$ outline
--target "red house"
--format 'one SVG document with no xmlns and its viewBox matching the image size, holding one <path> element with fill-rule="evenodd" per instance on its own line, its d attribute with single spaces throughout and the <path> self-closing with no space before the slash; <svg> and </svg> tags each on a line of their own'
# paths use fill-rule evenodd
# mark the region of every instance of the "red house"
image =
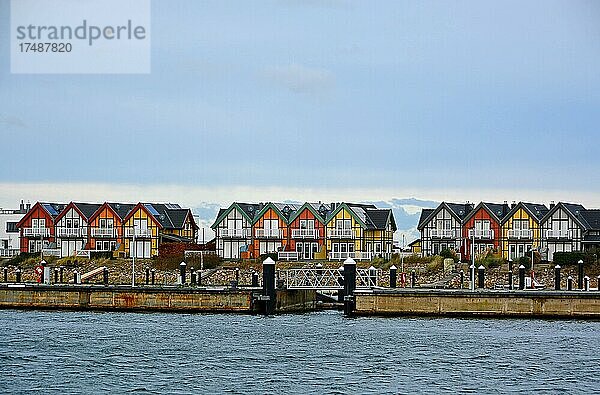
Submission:
<svg viewBox="0 0 600 395">
<path fill-rule="evenodd" d="M 325 219 L 330 211 L 331 205 L 323 203 L 305 203 L 290 217 L 289 234 L 290 239 L 286 247 L 285 251 L 279 253 L 280 258 L 293 258 L 301 260 L 311 260 L 320 257 L 319 253 L 323 252 L 321 259 L 324 259 L 325 231 Z"/>
<path fill-rule="evenodd" d="M 492 250 L 501 251 L 501 240 L 502 234 L 501 227 L 502 219 L 507 215 L 510 210 L 510 206 L 506 203 L 502 204 L 481 202 L 475 209 L 468 214 L 463 221 L 462 229 L 464 244 L 463 242 L 462 253 L 465 258 L 471 261 L 473 250 L 476 255 Z"/>
<path fill-rule="evenodd" d="M 56 242 L 55 225 L 55 219 L 64 209 L 67 205 L 60 203 L 45 203 L 37 202 L 25 216 L 16 225 L 20 230 L 20 251 L 24 253 L 38 253 L 44 248 L 49 248 L 52 244 Z"/>
</svg>

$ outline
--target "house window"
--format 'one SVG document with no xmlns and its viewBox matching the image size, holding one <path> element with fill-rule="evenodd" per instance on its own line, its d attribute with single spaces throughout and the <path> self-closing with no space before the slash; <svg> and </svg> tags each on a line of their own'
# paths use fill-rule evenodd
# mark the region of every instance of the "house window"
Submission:
<svg viewBox="0 0 600 395">
<path fill-rule="evenodd" d="M 13 233 L 18 232 L 17 223 L 18 222 L 7 222 L 6 225 L 6 232 L 9 233 Z"/>
</svg>

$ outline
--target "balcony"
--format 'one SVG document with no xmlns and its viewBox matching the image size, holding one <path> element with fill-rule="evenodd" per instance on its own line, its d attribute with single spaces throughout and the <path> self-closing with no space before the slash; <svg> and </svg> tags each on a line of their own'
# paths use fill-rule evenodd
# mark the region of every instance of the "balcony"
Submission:
<svg viewBox="0 0 600 395">
<path fill-rule="evenodd" d="M 108 238 L 114 238 L 118 236 L 116 228 L 102 228 L 98 227 L 100 228 L 91 228 L 91 236 L 97 238 L 107 237 Z"/>
<path fill-rule="evenodd" d="M 279 251 L 278 254 L 278 259 L 282 260 L 286 260 L 290 261 L 291 260 L 295 261 L 299 260 L 299 252 L 293 251 Z"/>
<path fill-rule="evenodd" d="M 152 233 L 152 229 L 146 228 L 137 228 L 127 227 L 129 228 L 125 228 L 125 236 L 129 238 L 150 238 L 153 236 Z"/>
<path fill-rule="evenodd" d="M 333 229 L 329 229 L 328 232 L 328 237 L 331 238 L 336 238 L 353 239 L 355 238 L 355 234 L 352 229 L 339 228 L 335 228 Z"/>
<path fill-rule="evenodd" d="M 26 237 L 49 237 L 50 235 L 50 228 L 23 228 L 23 236 Z"/>
<path fill-rule="evenodd" d="M 565 239 L 570 238 L 570 231 L 568 230 L 553 230 L 551 229 L 546 231 L 546 237 L 550 239 L 558 239 L 556 238 Z"/>
<path fill-rule="evenodd" d="M 283 238 L 283 230 L 281 229 L 256 229 L 255 232 L 255 237 L 258 238 L 270 238 L 279 239 Z"/>
<path fill-rule="evenodd" d="M 456 235 L 458 232 L 454 230 L 450 229 L 432 229 L 430 233 L 430 237 L 433 238 L 446 238 L 450 239 L 460 237 Z"/>
<path fill-rule="evenodd" d="M 20 251 L 19 249 L 8 248 L 4 249 L 0 249 L 0 257 L 5 258 L 10 258 L 19 255 Z"/>
<path fill-rule="evenodd" d="M 344 260 L 348 258 L 351 258 L 355 260 L 371 260 L 373 256 L 373 252 L 331 252 L 328 254 L 329 260 Z"/>
<path fill-rule="evenodd" d="M 530 229 L 512 229 L 508 230 L 508 238 L 513 239 L 532 239 L 533 237 L 533 231 Z"/>
<path fill-rule="evenodd" d="M 66 238 L 73 238 L 86 237 L 87 235 L 87 228 L 85 227 L 73 228 L 57 227 L 56 229 L 56 233 L 57 237 Z"/>
<path fill-rule="evenodd" d="M 473 238 L 474 237 L 477 239 L 493 239 L 494 237 L 494 231 L 490 229 L 473 229 L 469 230 L 469 238 Z"/>
<path fill-rule="evenodd" d="M 244 238 L 248 237 L 249 234 L 248 229 L 232 229 L 226 228 L 224 229 L 219 229 L 219 236 L 222 238 Z"/>
<path fill-rule="evenodd" d="M 319 233 L 318 229 L 293 229 L 292 232 L 292 238 L 308 238 L 315 239 L 319 237 Z"/>
</svg>

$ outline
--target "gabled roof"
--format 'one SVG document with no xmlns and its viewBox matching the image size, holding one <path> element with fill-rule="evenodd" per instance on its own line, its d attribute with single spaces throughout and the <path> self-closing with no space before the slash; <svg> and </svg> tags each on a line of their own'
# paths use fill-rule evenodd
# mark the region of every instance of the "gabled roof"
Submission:
<svg viewBox="0 0 600 395">
<path fill-rule="evenodd" d="M 164 226 L 158 218 L 160 214 L 156 210 L 152 205 L 148 203 L 144 203 L 140 202 L 141 203 L 136 204 L 134 208 L 127 214 L 125 218 L 123 218 L 123 223 L 129 220 L 133 214 L 139 210 L 144 211 L 148 217 L 152 219 L 159 227 L 159 228 L 163 228 Z"/>
<path fill-rule="evenodd" d="M 287 203 L 283 203 L 269 202 L 257 213 L 254 219 L 254 223 L 258 221 L 268 210 L 270 208 L 274 210 L 283 221 L 288 225 L 291 221 L 290 219 L 293 215 L 301 206 L 297 204 Z"/>
<path fill-rule="evenodd" d="M 411 247 L 416 244 L 421 242 L 421 240 L 422 239 L 418 238 L 416 239 L 407 245 L 409 247 Z"/>
<path fill-rule="evenodd" d="M 367 208 L 366 211 L 367 217 L 370 221 L 367 223 L 367 229 L 381 230 L 385 230 L 390 222 L 394 231 L 397 229 L 395 221 L 392 210 L 388 208 L 384 209 L 371 209 Z"/>
<path fill-rule="evenodd" d="M 331 204 L 336 208 L 328 215 L 330 216 L 326 219 L 326 223 L 327 222 L 331 221 L 338 213 L 344 209 L 363 227 L 367 226 L 365 222 L 366 216 L 364 212 L 364 208 L 368 205 L 371 209 L 376 207 L 374 205 L 370 205 L 350 204 L 342 202 L 342 203 Z"/>
<path fill-rule="evenodd" d="M 579 204 L 560 202 L 550 209 L 542 219 L 541 222 L 546 222 L 558 209 L 562 209 L 576 222 L 584 229 L 588 229 L 589 225 L 580 213 L 586 211 L 585 207 Z"/>
<path fill-rule="evenodd" d="M 53 222 L 57 216 L 64 210 L 66 204 L 60 203 L 36 202 L 32 208 L 23 217 L 17 224 L 16 227 L 22 227 L 23 222 L 32 215 L 36 206 L 41 208 L 52 218 Z"/>
<path fill-rule="evenodd" d="M 293 222 L 304 210 L 309 210 L 321 223 L 325 224 L 327 217 L 331 210 L 331 204 L 327 203 L 318 202 L 316 203 L 306 202 L 295 211 L 290 217 L 289 222 Z"/>
<path fill-rule="evenodd" d="M 442 202 L 437 208 L 433 209 L 423 209 L 421 215 L 417 229 L 421 230 L 436 214 L 444 208 L 447 209 L 456 220 L 461 223 L 467 215 L 473 211 L 473 205 L 470 203 L 454 203 Z"/>
<path fill-rule="evenodd" d="M 543 217 L 547 214 L 548 208 L 543 204 L 524 202 L 520 202 L 514 206 L 505 216 L 502 222 L 504 223 L 510 218 L 515 215 L 516 212 L 520 209 L 524 210 L 533 218 L 539 223 Z"/>
<path fill-rule="evenodd" d="M 500 224 L 504 218 L 510 210 L 510 206 L 506 203 L 501 204 L 485 202 L 481 202 L 463 219 L 463 223 L 467 222 L 467 221 L 481 209 L 483 209 L 492 217 Z"/>
<path fill-rule="evenodd" d="M 113 213 L 117 217 L 122 221 L 129 213 L 135 206 L 135 204 L 110 202 L 105 202 L 99 206 L 93 214 L 89 217 L 88 222 L 93 221 L 100 213 L 105 207 Z"/>
<path fill-rule="evenodd" d="M 142 209 L 150 217 L 162 228 L 167 229 L 184 229 L 186 218 L 190 215 L 191 217 L 191 210 L 182 208 L 179 204 L 171 203 L 146 203 L 140 202 L 131 210 L 123 220 L 123 221 L 127 221 L 138 209 Z M 192 215 L 192 220 L 193 226 L 197 228 L 197 226 L 194 221 Z"/>
<path fill-rule="evenodd" d="M 217 217 L 211 228 L 216 228 L 219 223 L 234 209 L 237 209 L 251 224 L 254 223 L 257 214 L 264 206 L 264 204 L 243 203 L 233 202 L 228 208 L 219 210 Z"/>
<path fill-rule="evenodd" d="M 382 209 L 378 209 L 375 205 L 371 204 L 348 203 L 342 202 L 344 203 L 334 204 L 335 209 L 331 212 L 326 220 L 327 223 L 341 210 L 346 209 L 355 220 L 364 228 L 370 230 L 385 230 L 389 222 L 391 222 L 394 230 L 397 230 L 392 210 L 388 208 Z"/>
<path fill-rule="evenodd" d="M 102 205 L 91 203 L 86 203 L 70 202 L 60 213 L 55 219 L 55 221 L 59 221 L 69 210 L 71 208 L 75 209 L 83 219 L 87 222 L 98 209 Z"/>
</svg>

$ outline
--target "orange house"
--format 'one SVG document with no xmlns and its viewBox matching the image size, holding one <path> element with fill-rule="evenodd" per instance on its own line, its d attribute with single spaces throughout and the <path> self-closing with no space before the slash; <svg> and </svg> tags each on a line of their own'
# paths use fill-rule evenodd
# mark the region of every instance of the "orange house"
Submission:
<svg viewBox="0 0 600 395">
<path fill-rule="evenodd" d="M 280 254 L 281 258 L 286 259 L 303 259 L 310 260 L 318 258 L 324 258 L 325 233 L 325 225 L 327 217 L 330 211 L 331 205 L 323 203 L 307 203 L 303 205 L 290 217 L 289 232 L 289 241 L 284 252 Z M 318 256 L 323 251 L 323 257 Z"/>
<path fill-rule="evenodd" d="M 123 242 L 123 220 L 127 214 L 131 211 L 134 206 L 133 204 L 114 203 L 104 202 L 98 209 L 89 219 L 89 232 L 90 238 L 89 245 L 89 249 L 97 251 L 109 251 L 122 250 Z"/>
<path fill-rule="evenodd" d="M 25 216 L 17 223 L 16 227 L 20 229 L 20 251 L 24 253 L 38 253 L 44 248 L 48 248 L 51 244 L 55 243 L 55 230 L 54 223 L 55 219 L 64 209 L 67 205 L 58 203 L 47 203 L 37 202 Z"/>
<path fill-rule="evenodd" d="M 463 237 L 465 241 L 463 253 L 466 259 L 472 259 L 472 252 L 475 251 L 475 256 L 492 250 L 501 251 L 500 241 L 502 236 L 501 231 L 501 225 L 503 218 L 510 212 L 510 207 L 507 203 L 501 204 L 482 202 L 464 218 L 462 227 L 463 231 Z"/>
<path fill-rule="evenodd" d="M 286 250 L 286 247 L 290 241 L 289 236 L 288 222 L 291 216 L 299 207 L 298 205 L 282 203 L 267 203 L 257 215 L 254 223 L 252 229 L 253 240 L 250 249 L 250 253 L 252 257 L 257 258 L 262 254 L 273 253 Z"/>
</svg>

